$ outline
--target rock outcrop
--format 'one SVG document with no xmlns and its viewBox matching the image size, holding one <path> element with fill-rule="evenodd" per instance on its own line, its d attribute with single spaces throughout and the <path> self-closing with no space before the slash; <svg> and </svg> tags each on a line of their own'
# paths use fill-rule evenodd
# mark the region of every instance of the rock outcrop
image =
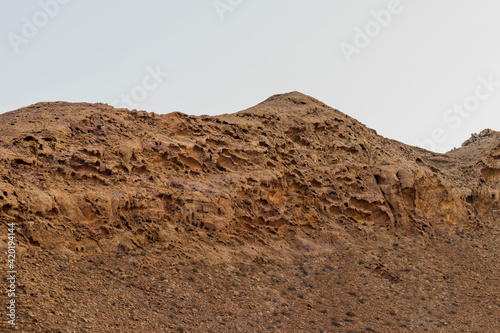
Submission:
<svg viewBox="0 0 500 333">
<path fill-rule="evenodd" d="M 436 224 L 466 225 L 486 223 L 499 204 L 500 144 L 498 132 L 486 131 L 470 139 L 462 148 L 445 155 L 435 154 L 383 138 L 357 121 L 305 95 L 293 93 L 274 96 L 253 108 L 232 115 L 195 117 L 177 113 L 162 115 L 115 109 L 105 105 L 54 103 L 42 103 L 3 115 L 0 142 L 1 180 L 0 184 L 2 220 L 19 222 L 22 240 L 32 245 L 51 248 L 64 246 L 77 251 L 114 251 L 120 246 L 134 248 L 153 243 L 160 246 L 181 247 L 185 233 L 233 244 L 260 244 L 285 251 L 303 251 L 311 243 L 320 243 L 333 237 L 348 238 L 349 234 L 341 225 L 345 223 L 375 235 L 382 229 L 427 232 Z"/>
<path fill-rule="evenodd" d="M 462 147 L 445 154 L 438 154 L 384 138 L 354 119 L 310 97 L 295 92 L 274 96 L 254 107 L 234 114 L 196 117 L 176 112 L 163 115 L 114 108 L 103 104 L 69 103 L 39 103 L 26 108 L 0 115 L 0 220 L 2 224 L 16 223 L 20 245 L 23 251 L 61 251 L 71 256 L 113 256 L 141 251 L 211 265 L 266 263 L 277 261 L 289 262 L 305 255 L 328 255 L 349 244 L 359 244 L 364 241 L 384 244 L 395 237 L 414 239 L 431 239 L 436 235 L 498 228 L 500 207 L 500 132 L 486 130 L 468 140 Z M 373 261 L 372 272 L 395 283 L 399 280 L 377 261 Z"/>
</svg>

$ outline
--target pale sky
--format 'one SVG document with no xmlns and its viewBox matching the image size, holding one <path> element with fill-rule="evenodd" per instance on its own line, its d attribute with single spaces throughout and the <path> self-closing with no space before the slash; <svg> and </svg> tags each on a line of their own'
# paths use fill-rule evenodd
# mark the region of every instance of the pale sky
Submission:
<svg viewBox="0 0 500 333">
<path fill-rule="evenodd" d="M 441 152 L 457 147 L 472 134 L 487 128 L 500 129 L 500 1 L 433 0 L 302 0 L 100 0 L 2 1 L 0 13 L 0 114 L 41 101 L 98 102 L 161 113 L 180 111 L 191 115 L 233 113 L 254 105 L 275 94 L 296 91 L 310 95 L 353 117 L 387 137 Z"/>
</svg>

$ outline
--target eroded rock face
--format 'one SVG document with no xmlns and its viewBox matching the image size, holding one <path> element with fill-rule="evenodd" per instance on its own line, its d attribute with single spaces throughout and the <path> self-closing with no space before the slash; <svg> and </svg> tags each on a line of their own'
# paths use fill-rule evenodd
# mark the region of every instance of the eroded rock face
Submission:
<svg viewBox="0 0 500 333">
<path fill-rule="evenodd" d="M 444 155 L 429 152 L 381 137 L 357 121 L 310 97 L 297 93 L 274 96 L 253 108 L 230 115 L 193 117 L 179 113 L 163 115 L 114 108 L 99 104 L 41 103 L 0 116 L 0 217 L 3 222 L 18 222 L 23 243 L 50 248 L 65 247 L 72 250 L 88 252 L 114 251 L 151 245 L 163 250 L 199 253 L 201 248 L 228 251 L 237 245 L 252 258 L 263 248 L 271 248 L 278 253 L 322 250 L 350 237 L 352 227 L 372 235 L 395 229 L 407 232 L 431 232 L 433 225 L 466 225 L 491 223 L 498 216 L 500 167 L 500 133 L 489 130 L 471 138 L 463 147 Z"/>
<path fill-rule="evenodd" d="M 273 96 L 255 107 L 231 115 L 194 117 L 178 113 L 160 115 L 114 108 L 101 104 L 41 103 L 0 116 L 0 225 L 16 222 L 18 330 L 29 332 L 175 332 L 326 332 L 349 331 L 402 332 L 407 331 L 500 332 L 499 265 L 500 245 L 500 134 L 489 129 L 471 137 L 462 147 L 445 154 L 437 154 L 384 138 L 346 115 L 298 92 Z M 0 246 L 6 254 L 6 237 L 0 238 Z M 2 319 L 0 332 L 12 329 Z M 0 303 L 7 304 L 5 293 Z"/>
</svg>

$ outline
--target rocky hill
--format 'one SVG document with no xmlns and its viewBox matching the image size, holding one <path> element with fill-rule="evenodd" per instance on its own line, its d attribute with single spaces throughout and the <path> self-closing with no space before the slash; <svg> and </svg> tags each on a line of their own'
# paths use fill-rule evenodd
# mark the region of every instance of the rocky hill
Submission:
<svg viewBox="0 0 500 333">
<path fill-rule="evenodd" d="M 500 254 L 500 133 L 489 129 L 471 137 L 462 147 L 441 155 L 381 137 L 358 121 L 308 96 L 295 92 L 271 97 L 257 106 L 234 114 L 198 117 L 177 113 L 163 115 L 115 108 L 102 104 L 72 103 L 41 103 L 0 115 L 0 220 L 3 225 L 16 222 L 18 247 L 18 330 L 29 332 L 135 332 L 139 331 L 160 332 L 392 332 L 415 331 L 494 332 L 500 330 L 499 258 Z M 3 319 L 3 329 L 11 329 Z"/>
</svg>

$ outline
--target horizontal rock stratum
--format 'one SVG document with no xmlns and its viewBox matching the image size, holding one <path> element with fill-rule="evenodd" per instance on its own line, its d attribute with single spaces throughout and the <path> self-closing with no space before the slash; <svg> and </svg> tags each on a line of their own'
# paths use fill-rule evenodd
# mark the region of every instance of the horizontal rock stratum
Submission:
<svg viewBox="0 0 500 333">
<path fill-rule="evenodd" d="M 500 190 L 500 133 L 489 129 L 471 137 L 462 147 L 441 155 L 385 138 L 356 120 L 308 96 L 295 92 L 273 96 L 252 108 L 237 113 L 218 116 L 190 116 L 178 112 L 163 115 L 115 108 L 104 104 L 54 102 L 37 104 L 0 115 L 0 220 L 3 225 L 16 222 L 20 253 L 18 263 L 25 271 L 22 283 L 25 308 L 21 308 L 19 325 L 39 331 L 68 327 L 76 331 L 137 331 L 263 331 L 290 332 L 368 330 L 382 332 L 411 330 L 492 332 L 500 329 L 498 281 Z M 138 310 L 111 306 L 118 296 L 107 286 L 124 287 L 122 275 L 134 275 L 143 282 L 121 302 L 142 309 Z M 77 301 L 91 292 L 82 286 L 93 285 L 99 279 L 100 311 L 92 311 Z M 203 280 L 212 273 L 223 285 L 211 288 L 223 295 L 189 294 L 191 289 L 204 288 L 212 282 Z M 314 297 L 334 292 L 345 292 L 338 304 L 318 305 Z M 245 295 L 242 305 L 226 305 L 235 294 Z M 164 294 L 152 306 L 148 288 Z M 203 277 L 186 277 L 179 270 L 203 272 Z M 257 283 L 251 288 L 241 282 L 239 288 L 234 281 L 244 279 Z M 317 277 L 305 273 L 304 262 L 309 262 Z M 301 298 L 293 295 L 300 284 L 306 289 Z M 192 305 L 172 306 L 172 298 L 178 300 Z M 261 304 L 258 297 L 270 298 L 269 306 Z M 373 286 L 382 284 L 389 289 L 374 291 Z M 94 271 L 104 270 L 94 279 L 88 280 Z M 76 306 L 82 307 L 77 313 L 67 312 Z M 269 281 L 257 275 L 273 274 Z M 476 280 L 484 289 L 472 289 Z M 453 286 L 453 278 L 466 284 Z M 41 264 L 47 267 L 45 273 L 37 269 Z M 331 287 L 332 278 L 342 282 Z"/>
</svg>

